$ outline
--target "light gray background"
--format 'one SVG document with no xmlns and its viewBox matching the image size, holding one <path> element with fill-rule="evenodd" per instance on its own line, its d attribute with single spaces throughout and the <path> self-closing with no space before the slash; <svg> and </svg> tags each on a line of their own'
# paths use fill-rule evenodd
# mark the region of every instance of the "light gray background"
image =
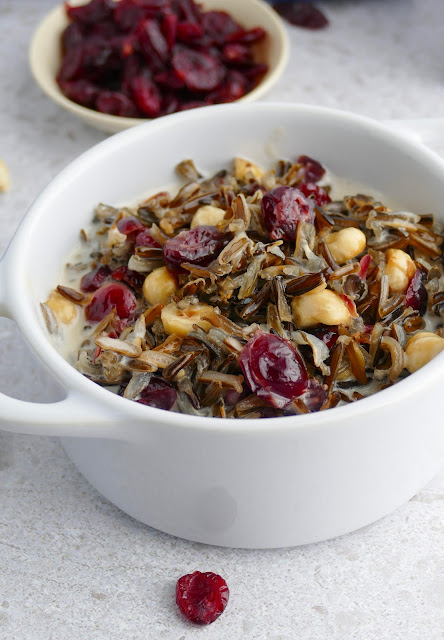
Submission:
<svg viewBox="0 0 444 640">
<path fill-rule="evenodd" d="M 0 433 L 0 639 L 5 640 L 190 640 L 196 638 L 216 640 L 350 640 L 437 640 L 442 637 L 444 596 L 442 540 L 444 481 L 439 479 L 391 516 L 358 532 L 326 543 L 280 551 L 241 551 L 212 548 L 175 539 L 133 521 L 97 494 L 78 473 L 55 440 Z M 288 70 L 266 99 L 302 102 L 344 108 L 381 119 L 444 116 L 444 12 L 441 0 L 339 0 L 322 4 L 331 19 L 331 28 L 317 33 L 291 28 L 292 53 Z M 34 27 L 54 4 L 51 0 L 0 0 L 0 154 L 12 171 L 12 191 L 0 196 L 0 255 L 36 194 L 71 160 L 105 136 L 85 126 L 46 99 L 33 84 L 27 67 L 27 46 Z M 197 569 L 221 572 L 229 584 L 231 596 L 227 612 L 210 628 L 194 628 L 178 615 L 174 602 L 174 586 L 178 576 Z M 36 400 L 50 398 L 52 382 L 35 362 L 11 322 L 0 320 L 0 389 L 18 397 Z"/>
</svg>

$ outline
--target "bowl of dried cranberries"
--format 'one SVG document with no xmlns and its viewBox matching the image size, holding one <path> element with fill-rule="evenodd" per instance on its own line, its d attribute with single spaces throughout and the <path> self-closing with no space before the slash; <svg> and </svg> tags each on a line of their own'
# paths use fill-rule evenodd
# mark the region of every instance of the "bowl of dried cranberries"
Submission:
<svg viewBox="0 0 444 640">
<path fill-rule="evenodd" d="M 43 92 L 60 105 L 95 128 L 113 133 L 171 113 L 214 104 L 255 100 L 268 91 L 281 75 L 287 63 L 289 49 L 287 33 L 280 17 L 262 0 L 201 0 L 88 0 L 73 0 L 54 9 L 38 26 L 31 43 L 29 55 L 32 74 Z"/>
</svg>

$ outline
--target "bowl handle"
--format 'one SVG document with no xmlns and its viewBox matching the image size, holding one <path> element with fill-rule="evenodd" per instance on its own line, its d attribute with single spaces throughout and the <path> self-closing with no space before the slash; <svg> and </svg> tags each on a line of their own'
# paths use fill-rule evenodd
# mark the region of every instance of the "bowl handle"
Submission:
<svg viewBox="0 0 444 640">
<path fill-rule="evenodd" d="M 119 418 L 109 410 L 76 391 L 70 391 L 64 400 L 53 403 L 34 403 L 13 398 L 0 392 L 0 430 L 27 434 L 66 437 L 105 437 L 109 439 L 123 439 L 119 423 Z M 6 303 L 4 269 L 4 260 L 0 260 L 0 317 L 14 318 Z"/>
</svg>

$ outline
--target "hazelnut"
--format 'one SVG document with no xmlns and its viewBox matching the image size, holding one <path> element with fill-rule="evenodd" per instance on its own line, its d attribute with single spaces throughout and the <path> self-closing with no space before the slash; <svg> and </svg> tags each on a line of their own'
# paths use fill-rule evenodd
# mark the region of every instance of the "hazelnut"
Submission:
<svg viewBox="0 0 444 640">
<path fill-rule="evenodd" d="M 433 359 L 437 354 L 444 350 L 444 338 L 434 333 L 428 332 L 419 332 L 409 339 L 405 349 L 407 360 L 406 367 L 411 374 L 416 371 Z"/>
<path fill-rule="evenodd" d="M 75 319 L 77 315 L 77 306 L 72 302 L 68 300 L 57 292 L 53 291 L 48 298 L 46 302 L 47 306 L 53 311 L 56 316 L 62 323 L 67 324 L 71 323 Z"/>
<path fill-rule="evenodd" d="M 327 325 L 336 325 L 341 324 L 348 326 L 351 321 L 351 314 L 346 304 L 339 295 L 332 291 L 327 289 L 318 289 L 294 298 L 292 302 L 292 309 L 294 321 L 299 328 L 306 328 L 321 323 Z"/>
<path fill-rule="evenodd" d="M 407 289 L 411 279 L 416 271 L 416 267 L 411 257 L 405 252 L 399 249 L 388 249 L 386 256 L 386 264 L 385 273 L 388 277 L 390 292 L 404 293 Z"/>
<path fill-rule="evenodd" d="M 178 288 L 178 283 L 174 274 L 170 273 L 166 267 L 161 267 L 154 270 L 146 276 L 143 286 L 143 294 L 145 298 L 151 305 L 162 304 L 166 304 L 169 300 L 171 296 Z"/>
<path fill-rule="evenodd" d="M 264 177 L 265 173 L 262 169 L 250 161 L 242 158 L 236 157 L 234 160 L 234 165 L 235 175 L 236 179 L 241 180 L 247 181 L 251 180 L 260 181 Z"/>
<path fill-rule="evenodd" d="M 365 234 L 359 229 L 352 227 L 348 227 L 337 232 L 329 234 L 325 240 L 335 261 L 339 264 L 342 264 L 351 259 L 354 258 L 364 251 L 367 242 Z"/>
<path fill-rule="evenodd" d="M 186 337 L 189 333 L 193 331 L 193 325 L 197 325 L 207 331 L 212 327 L 211 323 L 203 319 L 202 316 L 213 312 L 213 307 L 206 305 L 191 305 L 187 308 L 181 310 L 175 303 L 171 303 L 162 309 L 161 318 L 166 332 L 170 334 Z"/>
<path fill-rule="evenodd" d="M 221 209 L 221 208 L 209 205 L 204 206 L 199 208 L 194 215 L 190 224 L 190 228 L 203 225 L 215 226 L 224 219 L 225 214 L 225 210 Z"/>
</svg>

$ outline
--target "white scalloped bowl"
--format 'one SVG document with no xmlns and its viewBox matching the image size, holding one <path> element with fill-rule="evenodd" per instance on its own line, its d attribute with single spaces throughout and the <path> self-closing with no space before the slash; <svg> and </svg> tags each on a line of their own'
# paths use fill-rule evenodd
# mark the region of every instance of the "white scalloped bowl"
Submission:
<svg viewBox="0 0 444 640">
<path fill-rule="evenodd" d="M 61 52 L 60 41 L 62 32 L 69 23 L 62 4 L 50 12 L 37 27 L 31 42 L 29 52 L 29 63 L 33 77 L 43 92 L 50 98 L 62 107 L 95 128 L 110 133 L 116 133 L 151 120 L 148 118 L 131 118 L 108 115 L 82 106 L 70 100 L 62 93 L 55 79 L 61 63 Z M 281 76 L 287 64 L 289 56 L 289 40 L 284 23 L 276 12 L 262 0 L 202 0 L 201 3 L 206 10 L 222 10 L 228 12 L 241 24 L 248 28 L 259 26 L 267 31 L 267 37 L 255 46 L 255 54 L 257 62 L 266 62 L 270 68 L 255 88 L 235 102 L 248 102 L 256 100 L 268 92 Z M 85 0 L 71 1 L 72 5 L 85 4 Z"/>
</svg>

